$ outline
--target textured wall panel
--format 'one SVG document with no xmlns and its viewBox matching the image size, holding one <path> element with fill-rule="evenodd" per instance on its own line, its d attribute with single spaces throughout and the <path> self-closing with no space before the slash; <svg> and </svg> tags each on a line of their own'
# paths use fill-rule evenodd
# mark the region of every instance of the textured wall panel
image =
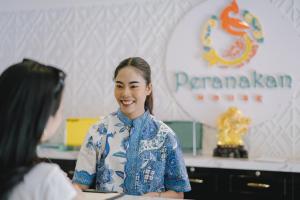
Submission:
<svg viewBox="0 0 300 200">
<path fill-rule="evenodd" d="M 113 94 L 113 70 L 122 59 L 129 56 L 142 56 L 152 65 L 154 89 L 155 105 L 155 114 L 162 119 L 189 119 L 176 104 L 165 82 L 164 59 L 168 39 L 180 18 L 194 6 L 203 2 L 198 0 L 143 0 L 139 1 L 114 1 L 94 4 L 88 3 L 81 6 L 70 6 L 41 9 L 35 8 L 23 10 L 0 11 L 0 56 L 1 60 L 0 71 L 10 64 L 20 60 L 24 57 L 29 57 L 64 68 L 68 75 L 65 99 L 65 117 L 88 116 L 94 117 L 114 111 L 117 107 Z M 300 88 L 295 93 L 287 106 L 279 110 L 272 119 L 251 129 L 245 140 L 248 149 L 251 157 L 280 158 L 299 158 L 300 152 Z M 275 6 L 285 19 L 291 23 L 299 35 L 300 25 L 300 3 L 295 0 L 269 0 L 271 6 Z M 216 129 L 205 126 L 203 154 L 211 154 L 216 142 Z M 63 138 L 63 133 L 55 137 L 53 142 L 61 142 Z M 64 131 L 62 126 L 59 131 Z"/>
</svg>

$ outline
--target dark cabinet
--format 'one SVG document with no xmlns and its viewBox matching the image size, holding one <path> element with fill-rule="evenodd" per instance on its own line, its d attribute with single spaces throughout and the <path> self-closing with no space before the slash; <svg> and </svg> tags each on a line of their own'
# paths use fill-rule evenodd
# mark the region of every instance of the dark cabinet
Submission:
<svg viewBox="0 0 300 200">
<path fill-rule="evenodd" d="M 293 188 L 293 199 L 295 200 L 299 200 L 300 198 L 300 173 L 293 173 L 292 179 L 293 185 L 292 190 Z"/>
<path fill-rule="evenodd" d="M 242 171 L 233 171 L 229 176 L 229 180 L 230 186 L 229 191 L 233 196 L 237 198 L 250 199 L 265 199 L 269 198 L 281 200 L 286 200 L 291 199 L 292 193 L 292 175 L 289 173 L 274 172 L 258 171 L 249 171 L 246 170 Z"/>
<path fill-rule="evenodd" d="M 192 188 L 192 192 L 185 193 L 185 198 L 192 199 L 201 199 L 205 198 L 212 199 L 217 199 L 256 200 L 270 199 L 275 200 L 287 200 L 300 199 L 297 193 L 300 189 L 299 180 L 300 182 L 300 176 L 296 177 L 296 174 L 291 173 L 249 170 L 224 169 L 218 168 L 209 168 L 187 167 L 188 172 Z"/>
<path fill-rule="evenodd" d="M 277 200 L 300 200 L 300 173 L 276 172 L 269 171 L 251 170 L 226 169 L 218 168 L 187 167 L 189 177 L 192 189 L 190 192 L 185 193 L 184 197 L 187 199 L 201 199 L 218 200 L 222 199 L 241 200 L 264 200 L 268 199 Z M 76 163 L 76 160 L 50 159 L 48 161 L 59 165 L 63 171 L 67 172 L 68 177 L 72 179 Z"/>
<path fill-rule="evenodd" d="M 208 168 L 202 168 L 188 167 L 187 169 L 188 171 L 190 182 L 192 189 L 189 193 L 185 193 L 185 198 L 188 199 L 198 199 L 196 198 L 203 199 L 207 199 L 207 198 L 211 199 L 216 196 L 215 195 L 218 190 L 218 183 L 217 185 L 218 178 L 217 174 L 215 174 L 213 170 L 211 170 Z"/>
</svg>

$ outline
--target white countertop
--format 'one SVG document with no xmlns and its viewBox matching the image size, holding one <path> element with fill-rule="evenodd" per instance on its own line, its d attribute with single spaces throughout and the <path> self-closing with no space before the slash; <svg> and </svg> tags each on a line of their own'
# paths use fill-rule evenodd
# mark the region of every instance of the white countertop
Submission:
<svg viewBox="0 0 300 200">
<path fill-rule="evenodd" d="M 256 159 L 245 159 L 227 158 L 223 158 L 208 156 L 194 156 L 186 154 L 185 153 L 184 158 L 187 167 L 188 166 L 198 167 L 213 168 L 235 169 L 248 170 L 257 170 L 268 171 L 291 172 L 295 172 L 300 173 L 300 161 L 295 161 L 279 159 L 260 158 Z"/>
<path fill-rule="evenodd" d="M 295 172 L 300 173 L 300 161 L 277 159 L 262 158 L 254 159 L 247 159 L 225 158 L 220 158 L 209 156 L 204 156 L 200 155 L 194 156 L 190 154 L 184 154 L 184 158 L 186 166 L 196 167 L 215 168 L 233 169 L 252 170 L 274 171 L 285 172 Z M 77 159 L 78 151 L 64 151 L 52 148 L 37 148 L 38 156 L 43 158 L 58 159 L 75 160 Z"/>
<path fill-rule="evenodd" d="M 122 194 L 118 193 L 105 193 L 83 192 L 82 195 L 82 199 L 85 200 L 93 200 L 106 199 L 110 199 L 127 200 L 170 200 L 170 198 L 156 197 L 139 196 L 127 195 Z"/>
<path fill-rule="evenodd" d="M 41 147 L 43 148 L 38 147 L 37 149 L 37 153 L 39 157 L 43 158 L 56 159 L 72 160 L 76 160 L 78 155 L 79 151 L 66 151 L 60 150 L 56 148 L 47 148 Z"/>
</svg>

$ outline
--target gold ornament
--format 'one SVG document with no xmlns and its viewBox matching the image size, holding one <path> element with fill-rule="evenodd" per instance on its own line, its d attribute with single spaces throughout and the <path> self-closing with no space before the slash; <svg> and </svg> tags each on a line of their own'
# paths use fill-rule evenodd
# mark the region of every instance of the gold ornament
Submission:
<svg viewBox="0 0 300 200">
<path fill-rule="evenodd" d="M 248 131 L 248 127 L 251 121 L 251 119 L 247 117 L 243 116 L 242 112 L 238 109 L 235 107 L 229 107 L 227 111 L 225 113 L 221 114 L 217 121 L 218 127 L 218 146 L 223 147 L 230 147 L 234 148 L 239 146 L 243 146 L 243 142 L 242 137 Z"/>
</svg>

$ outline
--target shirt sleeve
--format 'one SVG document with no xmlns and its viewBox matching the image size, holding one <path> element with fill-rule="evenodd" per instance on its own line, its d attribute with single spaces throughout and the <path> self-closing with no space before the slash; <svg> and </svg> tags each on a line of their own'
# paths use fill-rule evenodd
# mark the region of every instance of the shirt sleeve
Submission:
<svg viewBox="0 0 300 200">
<path fill-rule="evenodd" d="M 191 190 L 191 188 L 185 164 L 183 158 L 182 152 L 180 147 L 176 136 L 173 132 L 168 135 L 167 142 L 167 157 L 166 161 L 165 180 L 165 186 L 167 190 L 172 190 L 178 192 L 186 192 Z"/>
<path fill-rule="evenodd" d="M 96 168 L 97 158 L 99 151 L 100 140 L 100 136 L 98 132 L 100 125 L 101 127 L 101 122 L 100 124 L 94 125 L 91 127 L 87 135 L 85 140 L 82 145 L 77 159 L 76 166 L 74 174 L 72 181 L 73 183 L 77 183 L 82 185 L 91 186 L 94 184 L 96 175 Z"/>
<path fill-rule="evenodd" d="M 52 200 L 61 199 L 70 200 L 75 198 L 78 194 L 78 193 L 74 187 L 72 186 L 71 182 L 67 177 L 65 173 L 57 166 L 55 166 L 49 173 L 45 180 L 44 181 L 41 188 L 42 194 L 44 200 Z"/>
</svg>

